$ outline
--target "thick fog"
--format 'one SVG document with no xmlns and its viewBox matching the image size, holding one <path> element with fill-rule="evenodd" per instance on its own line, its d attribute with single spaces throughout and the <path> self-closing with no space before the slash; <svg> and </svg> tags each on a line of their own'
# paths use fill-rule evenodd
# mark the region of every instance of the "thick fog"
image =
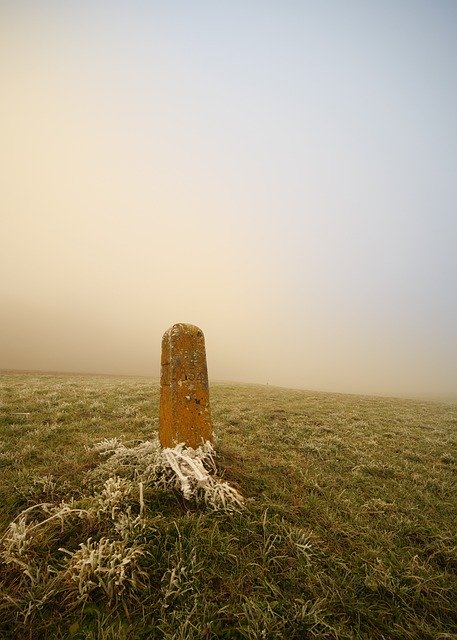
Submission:
<svg viewBox="0 0 457 640">
<path fill-rule="evenodd" d="M 162 333 L 175 321 L 199 324 L 205 334 L 210 379 L 254 382 L 328 391 L 457 397 L 457 86 L 457 6 L 453 3 L 378 3 L 168 2 L 32 3 L 15 0 L 0 5 L 0 176 L 0 368 L 158 375 Z"/>
</svg>

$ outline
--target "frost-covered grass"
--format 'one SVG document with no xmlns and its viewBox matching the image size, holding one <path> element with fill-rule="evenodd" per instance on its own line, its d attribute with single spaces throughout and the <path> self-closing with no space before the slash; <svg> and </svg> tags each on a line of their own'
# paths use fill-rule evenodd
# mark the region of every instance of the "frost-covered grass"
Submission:
<svg viewBox="0 0 457 640">
<path fill-rule="evenodd" d="M 213 385 L 210 393 L 217 438 L 215 455 L 209 446 L 195 453 L 182 447 L 161 451 L 157 444 L 158 385 L 149 379 L 12 374 L 1 376 L 0 413 L 0 556 L 0 639 L 211 639 L 304 638 L 457 640 L 456 521 L 457 405 L 394 399 L 315 393 L 249 385 Z"/>
</svg>

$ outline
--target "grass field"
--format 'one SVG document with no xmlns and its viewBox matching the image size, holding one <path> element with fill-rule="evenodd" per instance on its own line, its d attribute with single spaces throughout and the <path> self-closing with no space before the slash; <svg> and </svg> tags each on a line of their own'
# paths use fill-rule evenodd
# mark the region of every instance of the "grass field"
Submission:
<svg viewBox="0 0 457 640">
<path fill-rule="evenodd" d="M 216 510 L 197 497 L 187 500 L 180 491 L 159 483 L 148 465 L 154 446 L 141 444 L 156 439 L 158 427 L 158 384 L 151 379 L 4 373 L 1 377 L 0 436 L 0 555 L 0 639 L 144 639 L 386 639 L 457 640 L 456 476 L 457 450 L 457 405 L 430 402 L 289 390 L 264 386 L 216 384 L 211 387 L 211 403 L 216 435 L 217 473 L 245 497 L 244 507 Z M 124 458 L 115 458 L 120 446 Z"/>
</svg>

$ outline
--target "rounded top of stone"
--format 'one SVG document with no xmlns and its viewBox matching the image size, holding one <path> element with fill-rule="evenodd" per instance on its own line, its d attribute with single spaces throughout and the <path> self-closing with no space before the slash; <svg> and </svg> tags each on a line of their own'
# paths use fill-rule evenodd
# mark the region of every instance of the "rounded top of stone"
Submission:
<svg viewBox="0 0 457 640">
<path fill-rule="evenodd" d="M 181 334 L 193 335 L 197 337 L 203 337 L 203 333 L 201 329 L 195 325 L 188 323 L 176 323 L 169 328 L 165 333 L 165 335 L 169 334 L 170 336 L 173 335 Z"/>
</svg>

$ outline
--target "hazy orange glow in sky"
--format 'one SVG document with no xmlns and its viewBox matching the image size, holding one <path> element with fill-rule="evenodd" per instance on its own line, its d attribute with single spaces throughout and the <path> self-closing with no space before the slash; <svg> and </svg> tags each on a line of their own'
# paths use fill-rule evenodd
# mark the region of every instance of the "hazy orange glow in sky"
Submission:
<svg viewBox="0 0 457 640">
<path fill-rule="evenodd" d="M 34 369 L 158 375 L 162 333 L 174 322 L 192 322 L 205 332 L 210 378 L 263 383 L 320 390 L 457 397 L 457 5 L 454 1 L 316 2 L 105 1 L 72 3 L 5 0 L 0 5 L 0 183 L 0 368 Z"/>
</svg>

